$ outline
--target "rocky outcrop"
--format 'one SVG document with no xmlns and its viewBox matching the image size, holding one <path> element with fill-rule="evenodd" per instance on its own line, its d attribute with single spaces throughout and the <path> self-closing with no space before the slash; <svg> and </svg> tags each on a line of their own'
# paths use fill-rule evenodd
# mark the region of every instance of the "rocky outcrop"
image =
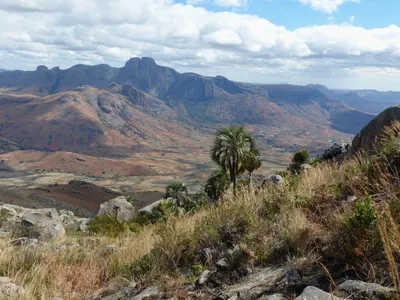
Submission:
<svg viewBox="0 0 400 300">
<path fill-rule="evenodd" d="M 263 187 L 270 183 L 279 184 L 283 184 L 285 181 L 283 177 L 277 174 L 272 175 L 268 176 L 267 176 L 262 184 Z"/>
<path fill-rule="evenodd" d="M 352 142 L 352 147 L 351 152 L 354 153 L 361 151 L 369 152 L 374 151 L 377 143 L 382 136 L 383 130 L 386 126 L 390 126 L 393 121 L 400 120 L 400 106 L 395 106 L 387 109 L 377 116 L 356 135 Z"/>
<path fill-rule="evenodd" d="M 124 196 L 122 196 L 112 199 L 101 204 L 97 216 L 108 216 L 116 218 L 119 222 L 127 222 L 133 219 L 136 215 L 136 211 L 132 204 L 128 202 Z"/>
<path fill-rule="evenodd" d="M 348 280 L 338 286 L 337 289 L 342 292 L 349 296 L 350 295 L 355 295 L 359 297 L 367 297 L 367 299 L 396 299 L 396 289 L 384 287 L 378 284 L 372 283 L 368 283 L 360 281 L 354 280 Z"/>
<path fill-rule="evenodd" d="M 58 213 L 56 209 L 50 209 L 42 209 L 32 210 L 25 213 L 22 217 L 21 221 L 21 225 L 26 228 L 26 233 L 27 235 L 36 237 L 41 240 L 47 240 L 58 239 L 62 238 L 65 234 L 65 230 L 62 223 Z"/>
<path fill-rule="evenodd" d="M 173 201 L 175 202 L 176 200 L 172 198 L 166 198 L 168 199 L 163 199 L 153 202 L 153 203 L 138 210 L 139 213 L 144 214 L 151 214 L 153 212 L 154 208 L 163 203 Z"/>
<path fill-rule="evenodd" d="M 146 104 L 146 99 L 144 94 L 135 88 L 134 87 L 132 84 L 124 84 L 122 87 L 121 94 L 127 97 L 132 104 L 141 106 L 145 106 Z"/>
<path fill-rule="evenodd" d="M 324 160 L 340 160 L 344 158 L 344 157 L 347 153 L 349 149 L 350 145 L 343 143 L 340 144 L 336 143 L 334 144 L 324 152 L 322 156 Z"/>
</svg>

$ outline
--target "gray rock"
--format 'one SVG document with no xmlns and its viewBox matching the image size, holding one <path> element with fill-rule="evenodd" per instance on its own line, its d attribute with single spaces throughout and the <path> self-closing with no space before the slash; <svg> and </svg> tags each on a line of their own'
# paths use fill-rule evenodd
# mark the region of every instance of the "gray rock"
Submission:
<svg viewBox="0 0 400 300">
<path fill-rule="evenodd" d="M 264 186 L 269 183 L 280 184 L 284 183 L 286 181 L 282 178 L 283 177 L 277 174 L 273 174 L 275 175 L 271 175 L 267 177 L 266 177 L 262 185 Z"/>
<path fill-rule="evenodd" d="M 62 210 L 59 211 L 61 221 L 65 229 L 67 229 L 77 231 L 82 231 L 86 232 L 87 230 L 87 224 L 89 221 L 89 219 L 76 217 L 72 211 Z"/>
<path fill-rule="evenodd" d="M 304 172 L 308 171 L 308 170 L 312 169 L 312 166 L 308 164 L 301 164 L 300 166 L 300 170 Z"/>
<path fill-rule="evenodd" d="M 202 273 L 196 281 L 196 285 L 200 285 L 200 286 L 205 284 L 208 280 L 210 276 L 210 273 L 212 273 L 208 270 L 203 271 Z"/>
<path fill-rule="evenodd" d="M 31 239 L 24 237 L 10 241 L 12 242 L 9 243 L 13 246 L 37 246 L 39 243 L 40 242 L 36 239 Z"/>
<path fill-rule="evenodd" d="M 328 160 L 333 159 L 343 154 L 347 153 L 348 146 L 346 144 L 342 143 L 340 144 L 336 143 L 333 145 L 324 152 L 322 156 L 324 158 L 322 159 Z"/>
<path fill-rule="evenodd" d="M 303 291 L 301 295 L 294 299 L 297 300 L 343 300 L 343 299 L 332 295 L 315 287 L 311 286 L 307 286 Z"/>
<path fill-rule="evenodd" d="M 229 270 L 230 266 L 230 265 L 227 259 L 225 258 L 223 258 L 219 260 L 216 264 L 216 266 L 219 270 L 224 271 Z"/>
<path fill-rule="evenodd" d="M 360 281 L 354 280 L 348 280 L 338 286 L 337 289 L 348 294 L 364 294 L 369 297 L 377 296 L 381 296 L 385 297 L 389 299 L 394 299 L 395 295 L 395 289 L 391 288 L 384 287 L 378 284 L 372 283 L 368 283 Z"/>
<path fill-rule="evenodd" d="M 259 300 L 284 300 L 288 298 L 286 298 L 281 294 L 274 294 L 272 295 L 264 296 Z"/>
<path fill-rule="evenodd" d="M 151 287 L 146 289 L 137 295 L 132 298 L 132 300 L 139 300 L 146 299 L 150 297 L 158 295 L 158 288 L 156 287 Z"/>
<path fill-rule="evenodd" d="M 347 202 L 353 202 L 357 200 L 357 197 L 354 195 L 350 196 L 349 195 L 346 199 Z"/>
<path fill-rule="evenodd" d="M 236 295 L 240 295 L 241 299 L 252 299 L 264 294 L 280 292 L 286 292 L 287 290 L 294 282 L 291 282 L 292 278 L 293 269 L 283 268 L 267 268 L 263 270 L 252 274 L 247 277 L 241 282 L 231 286 L 227 287 L 222 293 L 226 298 L 232 297 Z"/>
<path fill-rule="evenodd" d="M 158 206 L 160 204 L 167 202 L 173 201 L 175 202 L 176 200 L 172 198 L 166 198 L 168 199 L 163 199 L 153 202 L 153 203 L 138 210 L 139 213 L 146 214 L 146 213 L 150 214 L 152 213 L 154 208 Z"/>
<path fill-rule="evenodd" d="M 15 297 L 19 295 L 21 295 L 25 293 L 25 291 L 22 287 L 17 285 L 14 283 L 13 283 L 11 279 L 7 277 L 0 277 L 0 298 L 2 299 L 5 297 Z"/>
<path fill-rule="evenodd" d="M 65 234 L 65 230 L 59 217 L 58 213 L 56 209 L 38 209 L 36 210 L 28 211 L 22 216 L 21 225 L 25 227 L 28 235 L 32 235 L 36 237 L 41 240 L 45 240 L 58 239 L 62 238 Z"/>
<path fill-rule="evenodd" d="M 135 209 L 132 204 L 128 202 L 124 196 L 120 196 L 120 197 L 115 198 L 105 202 L 100 205 L 100 208 L 97 214 L 97 216 L 106 216 L 115 217 L 118 221 L 123 222 L 127 222 L 131 220 L 135 217 Z"/>
</svg>

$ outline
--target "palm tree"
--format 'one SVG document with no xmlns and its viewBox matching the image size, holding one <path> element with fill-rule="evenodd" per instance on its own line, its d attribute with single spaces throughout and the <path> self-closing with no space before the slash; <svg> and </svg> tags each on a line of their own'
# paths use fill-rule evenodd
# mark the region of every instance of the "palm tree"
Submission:
<svg viewBox="0 0 400 300">
<path fill-rule="evenodd" d="M 205 191 L 207 195 L 215 201 L 219 199 L 229 186 L 229 178 L 226 173 L 225 171 L 220 170 L 212 173 L 212 174 L 208 179 L 205 187 Z"/>
<path fill-rule="evenodd" d="M 260 152 L 257 148 L 253 147 L 254 148 L 250 149 L 249 154 L 244 163 L 244 166 L 246 170 L 247 170 L 249 174 L 250 180 L 252 179 L 252 173 L 256 170 L 260 168 L 262 163 L 261 162 Z"/>
<path fill-rule="evenodd" d="M 170 198 L 169 197 L 176 199 L 178 207 L 179 206 L 181 205 L 181 198 L 188 194 L 188 191 L 184 183 L 172 183 L 166 187 L 166 198 Z"/>
<path fill-rule="evenodd" d="M 220 129 L 217 133 L 214 145 L 211 150 L 211 159 L 218 164 L 223 170 L 228 172 L 232 183 L 235 191 L 236 189 L 236 183 L 237 175 L 239 175 L 245 171 L 245 161 L 250 155 L 250 149 L 255 149 L 255 141 L 247 130 L 242 126 L 230 126 L 226 128 Z"/>
</svg>

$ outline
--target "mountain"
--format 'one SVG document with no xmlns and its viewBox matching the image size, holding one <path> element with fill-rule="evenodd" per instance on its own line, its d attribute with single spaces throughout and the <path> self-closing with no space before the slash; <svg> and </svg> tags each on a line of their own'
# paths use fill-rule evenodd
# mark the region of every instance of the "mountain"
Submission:
<svg viewBox="0 0 400 300">
<path fill-rule="evenodd" d="M 8 70 L 5 69 L 1 69 L 0 67 L 0 72 L 4 72 Z"/>
<path fill-rule="evenodd" d="M 329 97 L 317 88 L 291 85 L 270 85 L 238 83 L 221 76 L 209 77 L 193 73 L 180 73 L 171 68 L 157 65 L 152 58 L 131 58 L 122 68 L 114 68 L 105 64 L 93 66 L 77 65 L 65 70 L 40 66 L 34 71 L 9 71 L 0 73 L 0 153 L 16 150 L 52 151 L 59 154 L 51 160 L 54 169 L 73 171 L 66 164 L 76 166 L 76 170 L 81 170 L 96 175 L 106 172 L 93 157 L 107 157 L 113 160 L 112 166 L 121 166 L 120 171 L 113 167 L 113 174 L 167 174 L 173 165 L 174 174 L 201 172 L 212 165 L 200 166 L 199 162 L 208 161 L 208 147 L 217 128 L 227 124 L 245 124 L 258 139 L 262 150 L 269 157 L 270 165 L 282 164 L 288 160 L 289 155 L 284 155 L 285 150 L 293 151 L 305 147 L 321 149 L 326 147 L 330 139 L 349 139 L 375 116 L 363 113 L 340 101 Z M 50 169 L 49 160 L 42 155 L 24 152 L 6 157 L 10 168 L 21 170 L 25 168 Z M 72 152 L 89 156 L 85 163 L 75 161 Z M 169 159 L 160 159 L 159 151 L 173 153 Z M 131 166 L 132 171 L 123 170 L 123 164 Z M 29 157 L 29 160 L 15 159 L 22 156 Z M 189 158 L 189 153 L 194 154 L 193 158 Z M 141 157 L 137 153 L 147 153 Z"/>
<path fill-rule="evenodd" d="M 376 143 L 381 137 L 383 133 L 383 129 L 387 126 L 390 126 L 393 121 L 400 121 L 400 106 L 395 106 L 387 109 L 377 116 L 362 129 L 355 137 L 352 143 L 352 151 L 357 152 L 361 150 L 366 152 L 371 151 L 376 149 Z"/>
<path fill-rule="evenodd" d="M 341 101 L 354 108 L 360 111 L 367 113 L 378 114 L 387 108 L 391 106 L 398 105 L 400 104 L 400 92 L 393 92 L 391 91 L 385 92 L 373 90 L 331 90 L 326 87 L 322 85 L 311 85 L 311 84 L 307 86 L 319 91 L 329 98 L 336 100 Z"/>
</svg>

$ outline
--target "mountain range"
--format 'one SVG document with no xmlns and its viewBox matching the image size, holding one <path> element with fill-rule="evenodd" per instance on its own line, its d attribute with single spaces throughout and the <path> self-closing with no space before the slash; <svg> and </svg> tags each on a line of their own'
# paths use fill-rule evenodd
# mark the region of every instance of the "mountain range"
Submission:
<svg viewBox="0 0 400 300">
<path fill-rule="evenodd" d="M 184 153 L 190 152 L 208 156 L 207 148 L 216 129 L 227 124 L 245 124 L 257 137 L 261 147 L 266 153 L 279 153 L 279 149 L 294 150 L 312 145 L 321 149 L 327 145 L 331 139 L 343 139 L 348 140 L 372 119 L 376 111 L 394 99 L 396 94 L 388 94 L 383 102 L 376 101 L 377 94 L 371 91 L 353 92 L 332 91 L 323 86 L 313 85 L 308 86 L 255 84 L 235 82 L 221 76 L 209 77 L 193 73 L 180 73 L 171 68 L 160 66 L 151 58 L 130 58 L 122 68 L 115 68 L 105 64 L 93 66 L 79 64 L 65 70 L 56 67 L 51 69 L 39 65 L 35 71 L 6 71 L 0 73 L 0 148 L 2 153 L 20 150 L 32 150 L 42 152 L 76 153 L 99 157 L 129 157 L 140 152 L 165 151 Z M 158 173 L 164 167 L 149 169 L 149 164 L 136 160 L 143 174 Z M 269 160 L 275 161 L 274 154 Z M 368 103 L 364 108 L 363 102 Z"/>
</svg>

